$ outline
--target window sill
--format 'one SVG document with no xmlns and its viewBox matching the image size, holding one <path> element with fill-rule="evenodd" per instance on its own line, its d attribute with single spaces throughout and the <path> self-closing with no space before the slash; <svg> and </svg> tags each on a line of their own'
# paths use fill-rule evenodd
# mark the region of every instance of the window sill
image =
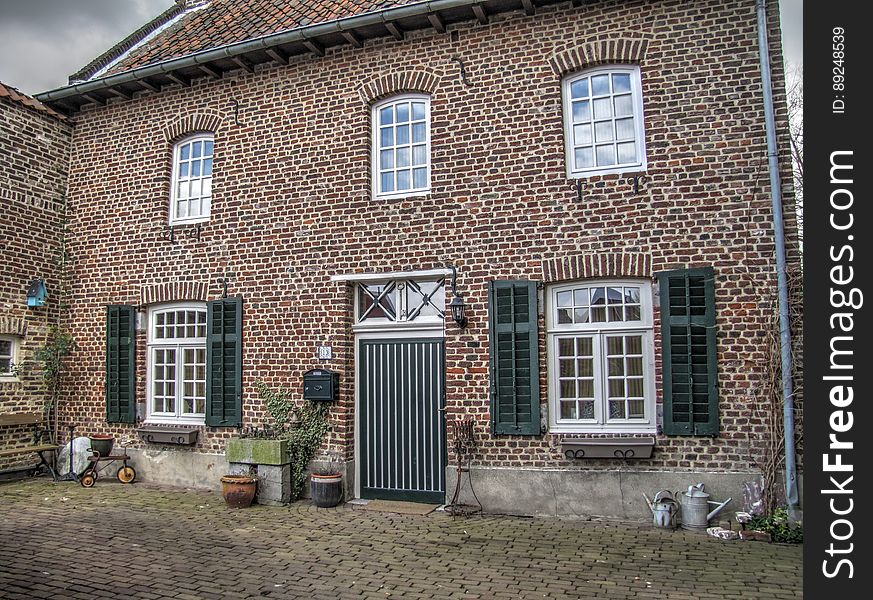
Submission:
<svg viewBox="0 0 873 600">
<path fill-rule="evenodd" d="M 638 175 L 642 176 L 647 174 L 647 167 L 644 165 L 635 165 L 637 166 L 619 167 L 610 169 L 574 172 L 567 172 L 568 179 L 574 180 L 579 179 L 589 179 L 595 177 L 614 175 L 625 175 L 634 176 Z"/>
<path fill-rule="evenodd" d="M 605 438 L 573 439 L 565 439 L 561 441 L 561 450 L 565 457 L 569 459 L 598 458 L 638 459 L 651 457 L 655 441 L 655 437 L 623 438 Z"/>
<path fill-rule="evenodd" d="M 197 441 L 200 427 L 191 425 L 172 425 L 152 423 L 146 424 L 136 429 L 141 439 L 147 443 L 156 443 L 182 445 L 194 445 Z"/>
<path fill-rule="evenodd" d="M 391 201 L 420 198 L 425 198 L 432 194 L 430 189 L 423 190 L 411 191 L 407 193 L 395 194 L 374 195 L 373 198 L 376 201 Z"/>
</svg>

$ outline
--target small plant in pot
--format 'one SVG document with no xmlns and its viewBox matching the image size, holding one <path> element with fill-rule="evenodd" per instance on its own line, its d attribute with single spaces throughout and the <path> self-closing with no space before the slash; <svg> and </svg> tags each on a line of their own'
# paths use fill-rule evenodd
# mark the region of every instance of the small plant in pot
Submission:
<svg viewBox="0 0 873 600">
<path fill-rule="evenodd" d="M 324 508 L 336 507 L 343 499 L 343 483 L 342 470 L 343 462 L 339 456 L 334 454 L 329 457 L 327 463 L 316 469 L 310 474 L 310 494 L 313 502 L 316 506 Z"/>
</svg>

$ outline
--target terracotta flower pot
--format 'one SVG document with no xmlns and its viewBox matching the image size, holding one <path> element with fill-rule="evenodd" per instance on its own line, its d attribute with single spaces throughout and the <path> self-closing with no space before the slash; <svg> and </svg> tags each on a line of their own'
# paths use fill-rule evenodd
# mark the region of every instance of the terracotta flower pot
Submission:
<svg viewBox="0 0 873 600">
<path fill-rule="evenodd" d="M 312 474 L 310 478 L 310 491 L 312 500 L 315 505 L 319 507 L 328 508 L 337 506 L 341 501 L 343 496 L 342 475 L 338 474 L 322 475 Z"/>
<path fill-rule="evenodd" d="M 232 508 L 242 508 L 249 507 L 254 499 L 257 487 L 257 479 L 246 475 L 226 475 L 221 478 L 223 496 L 227 505 Z"/>
</svg>

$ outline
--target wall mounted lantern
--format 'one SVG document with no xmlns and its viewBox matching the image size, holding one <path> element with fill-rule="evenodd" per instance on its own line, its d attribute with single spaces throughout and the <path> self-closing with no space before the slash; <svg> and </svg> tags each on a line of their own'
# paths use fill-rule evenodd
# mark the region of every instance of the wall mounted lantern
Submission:
<svg viewBox="0 0 873 600">
<path fill-rule="evenodd" d="M 47 290 L 44 279 L 38 278 L 32 280 L 27 291 L 27 307 L 39 307 L 45 305 L 48 297 Z"/>
<path fill-rule="evenodd" d="M 450 265 L 452 272 L 451 288 L 452 288 L 453 297 L 449 305 L 454 320 L 458 326 L 462 329 L 466 327 L 468 321 L 465 313 L 466 309 L 462 296 L 458 293 L 456 288 L 457 272 L 454 265 Z"/>
</svg>

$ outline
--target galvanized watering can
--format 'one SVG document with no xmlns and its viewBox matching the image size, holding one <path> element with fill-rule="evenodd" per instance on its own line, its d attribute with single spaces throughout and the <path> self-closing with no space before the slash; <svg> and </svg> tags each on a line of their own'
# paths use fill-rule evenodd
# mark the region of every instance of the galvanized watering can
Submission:
<svg viewBox="0 0 873 600">
<path fill-rule="evenodd" d="M 709 500 L 710 495 L 704 491 L 704 484 L 700 483 L 695 485 L 691 485 L 686 492 L 681 493 L 679 497 L 682 514 L 682 528 L 692 530 L 703 530 L 707 528 L 710 520 L 716 517 L 733 498 L 729 498 L 721 503 Z M 709 504 L 716 505 L 715 509 L 709 512 Z"/>
<path fill-rule="evenodd" d="M 650 501 L 644 493 L 643 496 L 653 515 L 653 525 L 657 527 L 673 529 L 677 526 L 677 517 L 680 507 L 678 502 L 673 498 L 673 494 L 667 490 L 662 490 L 655 494 L 654 498 Z"/>
</svg>

